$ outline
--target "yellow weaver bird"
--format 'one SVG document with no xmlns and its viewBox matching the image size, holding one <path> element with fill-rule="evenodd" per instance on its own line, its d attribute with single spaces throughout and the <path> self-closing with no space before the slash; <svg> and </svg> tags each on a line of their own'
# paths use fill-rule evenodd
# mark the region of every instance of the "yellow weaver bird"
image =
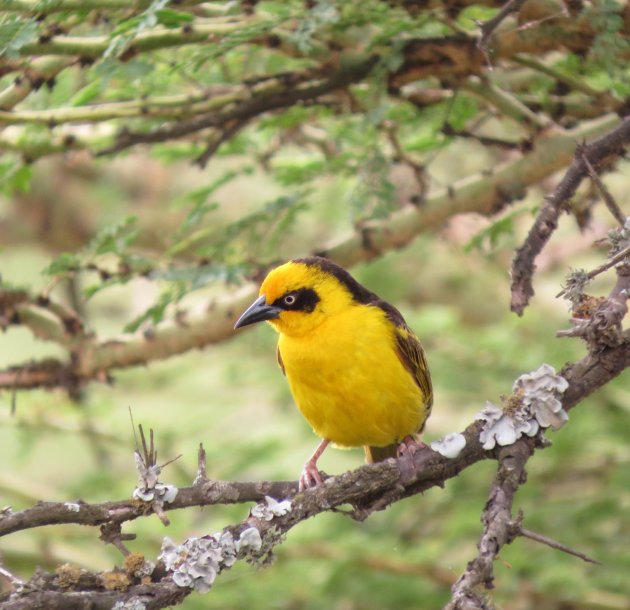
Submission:
<svg viewBox="0 0 630 610">
<path fill-rule="evenodd" d="M 322 480 L 316 462 L 330 442 L 340 447 L 364 447 L 367 463 L 417 450 L 419 444 L 412 436 L 422 431 L 432 407 L 432 384 L 423 349 L 419 340 L 408 327 L 399 311 L 357 282 L 347 271 L 325 258 L 309 257 L 290 261 L 272 270 L 261 285 L 258 299 L 236 321 L 235 329 L 261 321 L 268 321 L 280 335 L 277 350 L 277 360 L 288 381 L 296 404 L 317 435 L 323 439 L 303 468 L 300 478 L 300 490 L 319 484 Z"/>
</svg>

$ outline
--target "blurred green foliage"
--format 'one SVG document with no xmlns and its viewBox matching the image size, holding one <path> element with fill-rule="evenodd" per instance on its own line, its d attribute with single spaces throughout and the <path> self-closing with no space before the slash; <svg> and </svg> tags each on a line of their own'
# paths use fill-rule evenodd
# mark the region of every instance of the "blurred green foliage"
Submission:
<svg viewBox="0 0 630 610">
<path fill-rule="evenodd" d="M 284 380 L 275 363 L 273 330 L 260 327 L 229 342 L 143 369 L 117 373 L 115 387 L 91 386 L 80 403 L 72 403 L 58 393 L 36 392 L 18 395 L 16 416 L 9 416 L 10 395 L 3 396 L 0 437 L 5 467 L 0 477 L 0 495 L 17 510 L 39 499 L 95 501 L 128 497 L 134 486 L 133 436 L 127 410 L 131 406 L 136 422 L 155 429 L 161 462 L 183 452 L 184 457 L 166 469 L 163 480 L 182 486 L 194 478 L 198 442 L 207 447 L 209 476 L 227 479 L 293 478 L 317 441 L 293 406 Z M 494 464 L 484 463 L 469 469 L 440 489 L 407 500 L 358 524 L 336 513 L 300 525 L 279 549 L 276 564 L 253 575 L 254 567 L 239 565 L 217 580 L 214 590 L 205 597 L 190 596 L 183 608 L 286 608 L 385 609 L 437 607 L 448 599 L 448 578 L 455 579 L 474 552 Z M 595 567 L 522 538 L 504 550 L 497 565 L 496 601 L 511 608 L 548 607 L 615 608 L 626 602 L 630 523 L 627 518 L 629 449 L 627 385 L 619 380 L 572 412 L 568 426 L 552 436 L 553 446 L 531 460 L 528 483 L 520 490 L 515 507 L 524 510 L 526 526 L 574 546 L 603 562 Z M 581 356 L 584 350 L 574 341 L 552 339 L 553 332 L 566 324 L 563 306 L 544 299 L 521 320 L 507 313 L 507 277 L 483 253 L 463 252 L 427 236 L 402 253 L 392 254 L 357 270 L 356 277 L 400 307 L 425 344 L 436 386 L 436 407 L 427 429 L 428 440 L 464 427 L 487 400 L 509 392 L 513 378 L 545 361 L 558 367 Z M 64 560 L 103 570 L 122 559 L 101 545 L 94 531 L 68 526 L 14 534 L 3 541 L 3 560 L 26 577 L 35 563 L 50 567 Z M 129 547 L 155 557 L 164 534 L 176 540 L 215 531 L 248 515 L 246 505 L 174 512 L 167 531 L 154 516 L 124 526 L 139 537 Z M 91 324 L 102 331 L 119 326 L 128 315 L 129 287 L 125 295 L 95 295 L 90 304 Z M 6 279 L 36 279 L 43 258 L 32 249 L 0 257 Z M 3 365 L 43 351 L 23 331 L 10 331 L 4 339 Z M 329 451 L 320 464 L 330 474 L 360 465 L 360 451 Z M 543 279 L 557 287 L 558 275 Z"/>
</svg>

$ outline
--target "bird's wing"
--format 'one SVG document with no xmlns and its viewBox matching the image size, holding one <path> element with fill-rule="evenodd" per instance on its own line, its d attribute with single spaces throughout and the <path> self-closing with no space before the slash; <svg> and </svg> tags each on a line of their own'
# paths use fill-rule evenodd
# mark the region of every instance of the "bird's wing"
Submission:
<svg viewBox="0 0 630 610">
<path fill-rule="evenodd" d="M 283 374 L 286 376 L 286 373 L 281 354 L 279 346 L 277 346 L 276 355 L 278 364 L 281 369 Z"/>
<path fill-rule="evenodd" d="M 405 368 L 410 372 L 421 391 L 425 400 L 427 411 L 427 418 L 432 405 L 433 399 L 432 383 L 424 351 L 419 340 L 411 330 L 405 325 L 396 326 L 395 332 L 397 353 Z"/>
</svg>

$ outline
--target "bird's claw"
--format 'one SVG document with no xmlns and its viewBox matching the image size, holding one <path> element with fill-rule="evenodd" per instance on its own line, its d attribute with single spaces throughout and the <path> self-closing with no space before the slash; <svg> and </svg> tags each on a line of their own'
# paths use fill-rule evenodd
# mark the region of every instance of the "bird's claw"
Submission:
<svg viewBox="0 0 630 610">
<path fill-rule="evenodd" d="M 305 463 L 299 478 L 299 490 L 300 492 L 312 487 L 322 484 L 322 478 L 318 470 L 315 461 L 310 460 Z"/>
<path fill-rule="evenodd" d="M 397 450 L 397 457 L 407 456 L 405 455 L 413 456 L 418 451 L 428 446 L 423 442 L 414 438 L 413 436 L 406 436 L 400 444 Z"/>
</svg>

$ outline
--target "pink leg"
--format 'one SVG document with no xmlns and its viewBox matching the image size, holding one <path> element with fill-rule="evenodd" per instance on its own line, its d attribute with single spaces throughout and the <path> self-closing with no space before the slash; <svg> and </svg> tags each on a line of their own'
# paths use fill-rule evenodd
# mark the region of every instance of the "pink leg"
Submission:
<svg viewBox="0 0 630 610">
<path fill-rule="evenodd" d="M 398 457 L 409 455 L 413 456 L 417 451 L 428 446 L 420 440 L 418 440 L 412 436 L 408 434 L 403 440 L 400 444 L 398 448 L 397 453 Z"/>
<path fill-rule="evenodd" d="M 299 480 L 299 490 L 304 492 L 304 490 L 322 483 L 321 476 L 317 468 L 317 461 L 323 453 L 330 442 L 327 438 L 320 442 L 315 451 L 309 459 L 304 465 Z"/>
</svg>

